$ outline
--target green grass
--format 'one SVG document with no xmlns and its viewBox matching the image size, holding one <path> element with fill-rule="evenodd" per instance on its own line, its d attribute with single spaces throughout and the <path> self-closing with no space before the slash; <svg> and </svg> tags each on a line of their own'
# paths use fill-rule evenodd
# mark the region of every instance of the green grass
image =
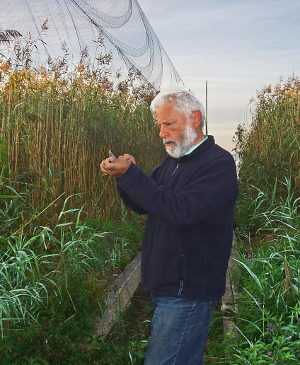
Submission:
<svg viewBox="0 0 300 365">
<path fill-rule="evenodd" d="M 68 209 L 68 199 L 66 199 L 63 209 L 52 226 L 35 226 L 31 224 L 10 234 L 6 223 L 27 208 L 25 202 L 18 196 L 14 199 L 19 200 L 18 210 L 11 209 L 11 204 L 2 206 L 2 215 L 6 218 L 0 225 L 1 230 L 0 307 L 0 357 L 5 363 L 22 364 L 25 357 L 29 359 L 39 358 L 52 363 L 55 356 L 61 363 L 68 363 L 70 357 L 73 361 L 81 356 L 85 357 L 84 351 L 79 351 L 82 355 L 77 354 L 81 338 L 93 334 L 93 329 L 90 324 L 94 315 L 101 315 L 100 307 L 104 304 L 108 288 L 112 281 L 136 255 L 139 252 L 144 223 L 139 217 L 124 214 L 122 222 L 106 221 L 99 222 L 95 219 L 87 219 L 84 210 Z"/>
<path fill-rule="evenodd" d="M 2 346 L 5 345 L 5 354 L 2 360 L 4 364 L 23 364 L 26 357 L 28 361 L 36 361 L 36 363 L 43 360 L 45 364 L 105 364 L 109 365 L 114 364 L 142 364 L 145 354 L 150 328 L 150 320 L 152 313 L 151 299 L 149 294 L 139 289 L 133 297 L 131 306 L 118 320 L 113 330 L 106 339 L 94 338 L 93 343 L 93 348 L 89 347 L 83 347 L 72 335 L 73 332 L 76 337 L 82 328 L 82 324 L 74 320 L 70 321 L 69 326 L 65 323 L 64 327 L 59 329 L 58 323 L 59 319 L 50 323 L 45 323 L 43 328 L 38 328 L 33 326 L 26 331 L 26 336 L 18 336 L 11 340 L 2 341 Z"/>
<path fill-rule="evenodd" d="M 237 149 L 242 159 L 240 170 L 240 195 L 237 203 L 235 225 L 236 229 L 238 258 L 235 279 L 240 291 L 239 308 L 236 325 L 239 333 L 236 339 L 232 339 L 228 347 L 226 360 L 228 364 L 299 364 L 300 360 L 299 342 L 300 334 L 299 308 L 300 304 L 299 288 L 300 256 L 300 225 L 299 212 L 300 194 L 298 181 L 299 171 L 299 94 L 300 88 L 298 78 L 293 75 L 284 85 L 278 84 L 272 93 L 271 87 L 265 88 L 258 96 L 256 109 L 251 128 L 247 130 L 240 125 L 236 135 Z"/>
</svg>

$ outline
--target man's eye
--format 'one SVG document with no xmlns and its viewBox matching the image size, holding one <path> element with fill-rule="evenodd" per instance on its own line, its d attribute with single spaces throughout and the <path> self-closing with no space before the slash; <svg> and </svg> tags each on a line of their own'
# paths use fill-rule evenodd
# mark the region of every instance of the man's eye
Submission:
<svg viewBox="0 0 300 365">
<path fill-rule="evenodd" d="M 160 124 L 158 125 L 157 123 L 157 127 L 160 129 L 163 127 L 161 126 L 168 127 L 174 124 L 176 122 L 166 122 L 162 124 Z"/>
</svg>

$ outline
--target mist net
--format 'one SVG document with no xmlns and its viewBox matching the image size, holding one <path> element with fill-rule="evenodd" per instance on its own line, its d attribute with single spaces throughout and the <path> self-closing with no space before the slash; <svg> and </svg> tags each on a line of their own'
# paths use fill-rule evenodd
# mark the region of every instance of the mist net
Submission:
<svg viewBox="0 0 300 365">
<path fill-rule="evenodd" d="M 14 68 L 43 66 L 48 69 L 58 64 L 70 70 L 75 70 L 88 64 L 92 72 L 96 73 L 105 67 L 109 68 L 110 73 L 114 73 L 119 80 L 131 73 L 142 83 L 146 83 L 156 90 L 183 83 L 136 0 L 10 0 L 0 2 L 0 57 Z"/>
</svg>

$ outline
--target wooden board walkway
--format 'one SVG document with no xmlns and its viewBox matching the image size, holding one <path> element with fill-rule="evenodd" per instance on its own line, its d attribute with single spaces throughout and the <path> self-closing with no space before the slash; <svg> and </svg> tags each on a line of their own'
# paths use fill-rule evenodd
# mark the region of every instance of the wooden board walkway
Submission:
<svg viewBox="0 0 300 365">
<path fill-rule="evenodd" d="M 104 336 L 104 338 L 109 334 L 113 327 L 115 322 L 122 313 L 128 306 L 132 297 L 141 281 L 141 273 L 140 269 L 141 263 L 141 253 L 139 253 L 134 259 L 123 271 L 117 278 L 111 286 L 107 296 L 106 304 L 106 308 L 107 308 L 103 317 L 95 317 L 95 336 Z"/>
<path fill-rule="evenodd" d="M 103 336 L 105 339 L 113 328 L 116 321 L 122 313 L 129 305 L 132 297 L 140 284 L 141 276 L 141 252 L 135 258 L 124 270 L 113 283 L 110 288 L 107 296 L 103 317 L 94 317 L 94 337 Z M 236 264 L 234 259 L 236 256 L 234 249 L 234 239 L 233 243 L 233 247 L 229 263 L 226 281 L 226 292 L 222 299 L 222 304 L 221 309 L 224 313 L 223 321 L 224 335 L 225 335 L 232 329 L 234 337 L 237 332 L 234 321 L 238 309 L 237 302 L 238 294 L 231 276 L 231 272 L 235 269 Z"/>
<path fill-rule="evenodd" d="M 231 256 L 229 260 L 227 273 L 226 278 L 226 288 L 224 296 L 222 298 L 222 302 L 221 309 L 224 313 L 223 318 L 223 325 L 224 337 L 232 328 L 232 334 L 234 338 L 238 332 L 235 325 L 235 320 L 238 310 L 238 292 L 235 284 L 232 278 L 232 274 L 236 269 L 236 263 L 235 258 L 236 260 L 235 243 L 235 238 L 234 236 L 231 254 Z"/>
</svg>

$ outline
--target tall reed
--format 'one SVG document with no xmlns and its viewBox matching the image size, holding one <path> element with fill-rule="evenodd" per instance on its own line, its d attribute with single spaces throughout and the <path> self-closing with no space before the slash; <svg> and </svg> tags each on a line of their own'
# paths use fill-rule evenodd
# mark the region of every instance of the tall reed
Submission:
<svg viewBox="0 0 300 365">
<path fill-rule="evenodd" d="M 164 152 L 158 137 L 154 121 L 147 104 L 142 95 L 145 90 L 141 90 L 134 96 L 129 93 L 112 90 L 107 84 L 100 83 L 96 77 L 85 78 L 80 71 L 76 77 L 61 77 L 54 73 L 46 73 L 44 69 L 34 70 L 12 70 L 2 67 L 0 88 L 1 150 L 6 157 L 1 158 L 0 170 L 6 168 L 6 178 L 10 186 L 17 184 L 21 191 L 29 193 L 33 206 L 45 206 L 62 193 L 70 196 L 79 193 L 72 204 L 79 206 L 84 204 L 86 212 L 106 218 L 118 211 L 119 202 L 116 197 L 114 180 L 102 175 L 99 166 L 101 161 L 108 156 L 108 149 L 112 150 L 116 156 L 126 152 L 135 155 L 138 163 L 146 172 L 150 172 L 163 157 Z M 56 215 L 61 207 L 58 201 Z"/>
<path fill-rule="evenodd" d="M 226 360 L 228 364 L 298 364 L 300 360 L 299 341 L 300 331 L 299 318 L 300 288 L 299 284 L 300 250 L 300 235 L 299 206 L 300 193 L 299 178 L 300 174 L 299 155 L 300 134 L 299 101 L 300 83 L 297 77 L 293 75 L 283 84 L 282 79 L 273 91 L 270 85 L 257 94 L 256 107 L 250 128 L 240 125 L 235 136 L 236 150 L 240 155 L 241 160 L 239 177 L 240 193 L 237 205 L 235 222 L 239 257 L 237 261 L 238 269 L 235 279 L 240 290 L 239 303 L 236 326 L 240 335 L 228 347 Z"/>
<path fill-rule="evenodd" d="M 272 89 L 271 85 L 258 92 L 256 100 L 253 100 L 255 108 L 251 125 L 249 129 L 244 126 L 239 126 L 234 139 L 236 143 L 236 150 L 239 152 L 241 160 L 240 171 L 240 180 L 242 185 L 250 187 L 252 185 L 267 192 L 271 192 L 275 182 L 275 179 L 284 182 L 286 176 L 291 176 L 292 187 L 296 189 L 295 195 L 300 196 L 300 167 L 299 163 L 300 139 L 300 81 L 295 75 L 291 75 L 284 84 L 282 80 Z M 277 187 L 277 195 L 285 194 L 284 184 Z"/>
</svg>

